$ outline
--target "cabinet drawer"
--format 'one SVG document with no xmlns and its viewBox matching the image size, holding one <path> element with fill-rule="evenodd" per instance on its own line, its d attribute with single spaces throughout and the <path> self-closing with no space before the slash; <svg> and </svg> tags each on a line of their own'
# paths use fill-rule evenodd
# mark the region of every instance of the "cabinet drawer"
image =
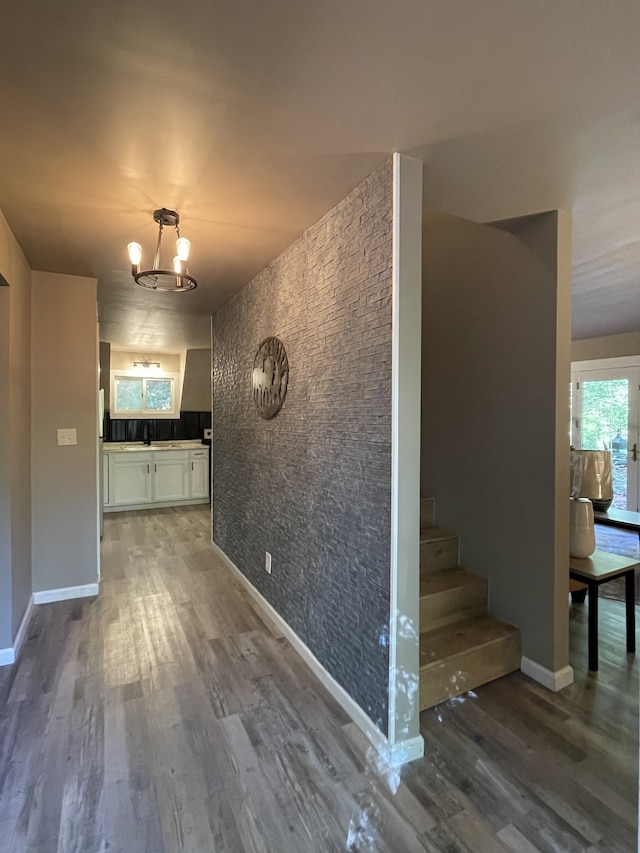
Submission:
<svg viewBox="0 0 640 853">
<path fill-rule="evenodd" d="M 200 458 L 208 456 L 208 449 L 204 449 L 202 450 L 198 450 L 190 451 L 190 458 L 192 459 L 196 458 Z"/>
<path fill-rule="evenodd" d="M 188 457 L 188 451 L 177 449 L 175 450 L 166 450 L 156 451 L 154 454 L 154 459 L 156 463 L 166 459 L 168 461 L 173 460 L 180 460 L 187 461 Z"/>
<path fill-rule="evenodd" d="M 131 462 L 147 462 L 152 460 L 153 456 L 151 452 L 147 451 L 124 451 L 120 452 L 116 451 L 110 451 L 108 455 L 113 462 L 117 464 L 128 464 Z"/>
</svg>

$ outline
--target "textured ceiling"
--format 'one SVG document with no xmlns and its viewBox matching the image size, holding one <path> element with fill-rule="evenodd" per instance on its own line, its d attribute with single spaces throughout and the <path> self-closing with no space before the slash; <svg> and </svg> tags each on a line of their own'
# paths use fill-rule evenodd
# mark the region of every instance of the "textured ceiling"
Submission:
<svg viewBox="0 0 640 853">
<path fill-rule="evenodd" d="M 180 4 L 163 0 L 23 0 L 3 8 L 0 97 L 3 132 L 0 136 L 0 205 L 33 268 L 98 277 L 103 337 L 117 345 L 167 349 L 185 345 L 208 346 L 208 314 L 330 208 L 395 149 L 416 155 L 425 161 L 425 206 L 480 220 L 495 220 L 557 207 L 572 210 L 574 219 L 574 338 L 640 330 L 640 108 L 640 4 L 635 0 L 431 0 L 192 0 Z M 193 294 L 152 294 L 132 285 L 124 246 L 134 238 L 150 251 L 155 238 L 152 209 L 173 206 L 182 214 L 182 232 L 192 240 L 191 269 L 201 284 Z"/>
</svg>

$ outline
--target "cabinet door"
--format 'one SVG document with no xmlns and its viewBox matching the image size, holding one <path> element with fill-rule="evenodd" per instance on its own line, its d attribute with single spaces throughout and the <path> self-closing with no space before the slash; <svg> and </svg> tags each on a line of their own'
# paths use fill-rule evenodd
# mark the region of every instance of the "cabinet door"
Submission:
<svg viewBox="0 0 640 853">
<path fill-rule="evenodd" d="M 147 503 L 151 502 L 151 469 L 152 459 L 151 454 L 110 454 L 111 461 L 110 472 L 110 505 L 121 505 Z"/>
<path fill-rule="evenodd" d="M 190 476 L 191 480 L 190 489 L 190 497 L 195 498 L 209 498 L 209 453 L 207 448 L 206 450 L 191 451 L 190 468 L 191 466 Z"/>
<path fill-rule="evenodd" d="M 181 453 L 177 452 L 159 452 L 155 454 L 154 473 L 154 501 L 183 500 L 189 498 L 189 475 L 188 452 Z"/>
</svg>

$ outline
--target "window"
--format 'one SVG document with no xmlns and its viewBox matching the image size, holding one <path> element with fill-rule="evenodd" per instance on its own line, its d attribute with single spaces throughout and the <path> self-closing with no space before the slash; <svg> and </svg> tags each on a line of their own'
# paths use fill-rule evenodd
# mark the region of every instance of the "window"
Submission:
<svg viewBox="0 0 640 853">
<path fill-rule="evenodd" d="M 176 386 L 175 375 L 165 375 L 156 377 L 133 375 L 126 371 L 113 376 L 112 408 L 111 417 L 121 418 L 130 417 L 149 417 L 158 418 L 178 416 L 176 401 Z"/>
</svg>

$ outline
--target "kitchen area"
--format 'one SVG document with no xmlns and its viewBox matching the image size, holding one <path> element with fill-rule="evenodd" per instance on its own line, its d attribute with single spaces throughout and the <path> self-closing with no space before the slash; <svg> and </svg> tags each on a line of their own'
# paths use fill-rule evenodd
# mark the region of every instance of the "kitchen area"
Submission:
<svg viewBox="0 0 640 853">
<path fill-rule="evenodd" d="M 210 499 L 209 457 L 210 449 L 200 439 L 179 441 L 154 442 L 150 444 L 109 442 L 103 445 L 102 462 L 102 491 L 104 512 L 108 512 L 179 505 L 208 503 Z"/>
<path fill-rule="evenodd" d="M 211 355 L 209 349 L 193 349 L 178 353 L 144 353 L 114 349 L 107 342 L 100 342 L 100 390 L 105 402 L 102 420 L 101 486 L 102 508 L 104 513 L 162 507 L 209 503 L 211 492 Z"/>
</svg>

